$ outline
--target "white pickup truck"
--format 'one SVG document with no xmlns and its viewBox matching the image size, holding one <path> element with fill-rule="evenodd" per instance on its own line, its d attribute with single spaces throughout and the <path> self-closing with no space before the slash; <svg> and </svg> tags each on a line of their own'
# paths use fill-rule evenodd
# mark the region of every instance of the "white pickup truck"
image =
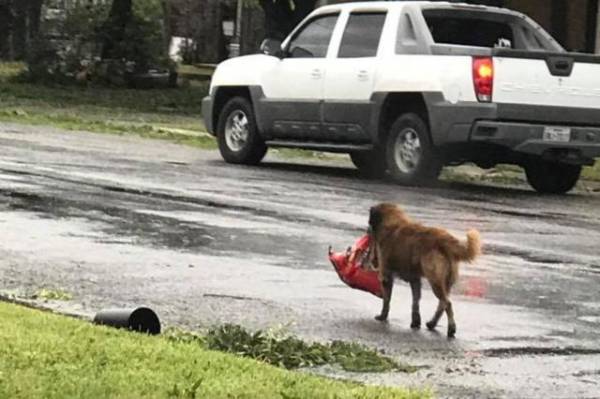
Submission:
<svg viewBox="0 0 600 399">
<path fill-rule="evenodd" d="M 437 178 L 442 166 L 471 162 L 487 169 L 501 162 L 524 166 L 529 183 L 538 191 L 545 193 L 564 193 L 572 189 L 580 177 L 582 165 L 592 165 L 600 153 L 600 56 L 567 52 L 537 24 L 525 15 L 507 9 L 452 3 L 418 1 L 353 3 L 325 6 L 314 11 L 280 44 L 267 46 L 266 53 L 230 59 L 219 65 L 212 79 L 209 96 L 203 100 L 203 116 L 208 131 L 216 135 L 223 158 L 230 163 L 255 164 L 261 161 L 268 147 L 292 147 L 350 154 L 352 160 L 359 169 L 369 175 L 388 174 L 400 184 L 422 184 Z"/>
</svg>

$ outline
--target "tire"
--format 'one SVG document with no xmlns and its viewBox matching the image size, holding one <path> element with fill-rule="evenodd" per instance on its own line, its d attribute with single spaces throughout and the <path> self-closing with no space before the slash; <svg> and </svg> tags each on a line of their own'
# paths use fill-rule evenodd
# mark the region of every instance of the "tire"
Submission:
<svg viewBox="0 0 600 399">
<path fill-rule="evenodd" d="M 374 150 L 372 151 L 367 151 L 353 152 L 349 154 L 352 162 L 363 176 L 370 178 L 379 178 L 385 176 L 385 160 L 379 155 L 379 151 Z"/>
<path fill-rule="evenodd" d="M 245 97 L 234 97 L 227 102 L 220 113 L 217 128 L 217 139 L 220 152 L 224 160 L 229 163 L 235 164 L 256 165 L 264 158 L 267 148 L 259 134 L 251 103 Z"/>
<path fill-rule="evenodd" d="M 580 177 L 582 166 L 555 162 L 551 162 L 539 160 L 531 162 L 525 165 L 525 171 L 528 182 L 537 192 L 545 194 L 564 194 L 574 188 Z"/>
<path fill-rule="evenodd" d="M 421 117 L 414 113 L 407 113 L 399 116 L 394 122 L 389 130 L 386 140 L 385 155 L 385 160 L 388 172 L 394 181 L 403 185 L 423 185 L 428 184 L 436 180 L 441 170 L 443 163 L 432 144 L 427 126 Z"/>
</svg>

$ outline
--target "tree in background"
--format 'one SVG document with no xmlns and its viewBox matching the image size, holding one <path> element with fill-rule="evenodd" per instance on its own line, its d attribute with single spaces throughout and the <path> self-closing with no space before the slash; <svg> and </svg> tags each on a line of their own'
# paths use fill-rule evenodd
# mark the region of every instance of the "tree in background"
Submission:
<svg viewBox="0 0 600 399">
<path fill-rule="evenodd" d="M 260 45 L 266 36 L 265 31 L 265 15 L 263 9 L 257 4 L 246 4 L 243 9 L 240 33 L 241 33 L 240 42 L 240 54 L 244 55 L 249 54 L 254 54 L 259 52 Z"/>
<path fill-rule="evenodd" d="M 295 26 L 305 18 L 315 7 L 317 0 L 259 0 L 259 3 L 265 14 L 265 36 L 268 38 L 282 40 L 293 30 Z"/>
<path fill-rule="evenodd" d="M 0 0 L 0 59 L 6 59 L 11 60 L 14 58 L 12 42 L 12 28 L 14 16 L 12 4 L 12 0 Z"/>
<path fill-rule="evenodd" d="M 0 58 L 11 60 L 22 60 L 26 57 L 28 48 L 35 40 L 39 32 L 43 0 L 0 0 Z"/>
<path fill-rule="evenodd" d="M 123 44 L 125 41 L 125 36 L 128 28 L 133 21 L 133 0 L 113 0 L 110 9 L 107 19 L 101 28 L 102 44 L 102 59 L 118 59 L 123 57 L 126 50 Z"/>
<path fill-rule="evenodd" d="M 98 30 L 98 40 L 101 44 L 101 50 L 100 59 L 105 60 L 125 60 L 135 64 L 136 72 L 144 72 L 150 68 L 163 67 L 168 64 L 168 51 L 170 35 L 167 0 L 113 0 L 110 7 L 107 18 Z"/>
<path fill-rule="evenodd" d="M 240 50 L 241 54 L 249 54 L 256 53 L 259 49 L 260 43 L 266 38 L 282 40 L 293 30 L 295 26 L 311 12 L 320 2 L 316 0 L 244 0 L 242 23 L 241 24 Z"/>
</svg>

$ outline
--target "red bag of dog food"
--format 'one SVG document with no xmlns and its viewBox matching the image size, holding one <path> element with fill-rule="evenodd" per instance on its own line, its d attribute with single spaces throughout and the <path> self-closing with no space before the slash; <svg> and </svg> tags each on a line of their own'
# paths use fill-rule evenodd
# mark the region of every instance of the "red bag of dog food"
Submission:
<svg viewBox="0 0 600 399">
<path fill-rule="evenodd" d="M 336 253 L 329 249 L 329 259 L 341 280 L 346 284 L 352 288 L 368 292 L 378 297 L 382 298 L 382 292 L 377 270 L 370 265 L 369 253 L 370 245 L 370 237 L 367 235 L 358 240 L 346 253 Z"/>
</svg>

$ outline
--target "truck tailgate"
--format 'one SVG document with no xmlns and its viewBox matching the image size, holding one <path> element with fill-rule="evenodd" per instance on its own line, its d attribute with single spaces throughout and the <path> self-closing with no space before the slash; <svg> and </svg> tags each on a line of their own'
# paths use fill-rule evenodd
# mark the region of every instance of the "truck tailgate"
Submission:
<svg viewBox="0 0 600 399">
<path fill-rule="evenodd" d="M 597 108 L 600 112 L 600 56 L 575 53 L 552 53 L 521 51 L 506 49 L 495 49 L 493 53 L 494 59 L 494 78 L 493 101 L 497 103 L 525 104 L 575 108 Z"/>
</svg>

